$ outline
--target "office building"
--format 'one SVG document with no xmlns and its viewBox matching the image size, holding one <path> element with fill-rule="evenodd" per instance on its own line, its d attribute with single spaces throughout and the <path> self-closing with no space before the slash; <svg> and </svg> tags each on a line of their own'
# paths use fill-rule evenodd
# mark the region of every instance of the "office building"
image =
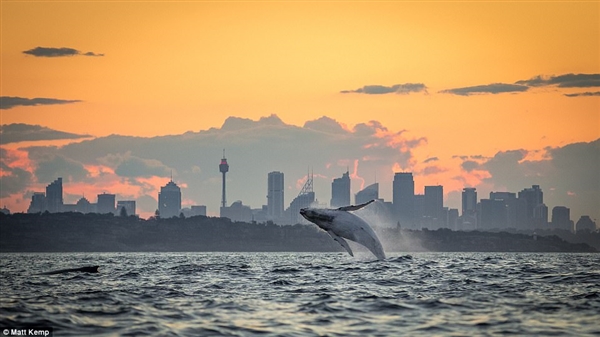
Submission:
<svg viewBox="0 0 600 337">
<path fill-rule="evenodd" d="M 84 214 L 91 213 L 95 213 L 96 209 L 96 205 L 92 206 L 92 205 L 85 197 L 81 197 L 76 204 L 75 208 L 76 212 L 82 213 Z"/>
<path fill-rule="evenodd" d="M 392 201 L 396 212 L 396 216 L 402 227 L 409 228 L 414 225 L 414 182 L 412 172 L 398 172 L 394 174 L 393 187 L 393 199 Z"/>
<path fill-rule="evenodd" d="M 557 229 L 566 230 L 572 232 L 573 230 L 573 224 L 570 218 L 570 209 L 564 206 L 556 206 L 552 209 L 552 213 L 551 224 L 553 229 Z"/>
<path fill-rule="evenodd" d="M 443 186 L 439 185 L 437 186 L 425 186 L 424 190 L 425 204 L 425 216 L 429 216 L 439 218 L 443 210 Z"/>
<path fill-rule="evenodd" d="M 55 181 L 46 186 L 46 209 L 51 213 L 56 213 L 62 211 L 63 201 L 63 193 L 62 178 L 58 177 Z"/>
<path fill-rule="evenodd" d="M 253 218 L 253 214 L 251 209 L 249 206 L 243 205 L 241 201 L 235 201 L 228 207 L 221 207 L 221 218 L 228 218 L 232 221 L 245 222 L 250 222 Z"/>
<path fill-rule="evenodd" d="M 284 211 L 284 174 L 281 172 L 276 171 L 268 173 L 268 182 L 267 205 L 267 219 L 273 220 L 282 218 Z"/>
<path fill-rule="evenodd" d="M 46 206 L 46 197 L 44 192 L 34 192 L 34 193 L 31 200 L 27 213 L 41 213 L 45 211 L 46 211 L 47 207 Z"/>
<path fill-rule="evenodd" d="M 350 195 L 351 185 L 351 181 L 349 175 L 348 171 L 341 176 L 343 177 L 333 179 L 331 187 L 332 199 L 331 197 L 330 206 L 333 208 L 350 205 L 351 204 Z"/>
<path fill-rule="evenodd" d="M 462 215 L 471 215 L 475 213 L 476 212 L 477 204 L 477 193 L 476 188 L 464 188 L 462 192 Z"/>
<path fill-rule="evenodd" d="M 362 204 L 367 202 L 371 200 L 375 200 L 379 199 L 379 185 L 377 182 L 366 187 L 355 195 L 355 204 Z"/>
<path fill-rule="evenodd" d="M 116 198 L 115 194 L 103 193 L 97 195 L 97 212 L 101 214 L 106 214 L 110 213 L 115 214 L 115 206 Z"/>
<path fill-rule="evenodd" d="M 161 187 L 158 197 L 158 206 L 159 213 L 161 218 L 168 218 L 175 217 L 179 216 L 181 209 L 181 192 L 179 187 L 171 180 L 165 186 Z"/>
<path fill-rule="evenodd" d="M 487 230 L 496 229 L 503 229 L 507 227 L 507 208 L 505 204 L 504 200 L 498 199 L 481 199 L 478 205 L 479 207 L 477 212 L 478 218 L 478 229 Z"/>
<path fill-rule="evenodd" d="M 293 199 L 289 206 L 286 210 L 284 216 L 284 223 L 287 224 L 308 223 L 308 221 L 302 217 L 299 213 L 300 209 L 312 206 L 315 202 L 315 194 L 313 190 L 313 175 L 309 174 L 305 183 L 301 191 L 296 198 Z"/>
<path fill-rule="evenodd" d="M 123 208 L 125 213 L 125 214 L 129 216 L 135 216 L 136 214 L 136 201 L 134 200 L 120 200 L 122 201 L 117 201 L 117 205 L 116 214 L 119 215 L 123 214 Z"/>
<path fill-rule="evenodd" d="M 587 215 L 582 215 L 575 225 L 575 229 L 576 233 L 583 232 L 592 232 L 597 230 L 596 223 Z"/>
</svg>

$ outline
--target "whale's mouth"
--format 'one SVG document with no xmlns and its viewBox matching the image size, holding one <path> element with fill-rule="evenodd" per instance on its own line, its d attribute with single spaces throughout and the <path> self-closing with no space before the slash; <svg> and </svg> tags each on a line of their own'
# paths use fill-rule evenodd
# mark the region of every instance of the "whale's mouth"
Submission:
<svg viewBox="0 0 600 337">
<path fill-rule="evenodd" d="M 308 214 L 308 210 L 305 208 L 301 208 L 299 212 L 301 216 L 310 221 Z"/>
</svg>

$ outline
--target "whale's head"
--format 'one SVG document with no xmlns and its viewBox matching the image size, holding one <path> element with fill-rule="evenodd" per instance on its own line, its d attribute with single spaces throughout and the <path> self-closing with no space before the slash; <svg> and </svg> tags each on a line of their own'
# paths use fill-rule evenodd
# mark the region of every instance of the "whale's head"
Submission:
<svg viewBox="0 0 600 337">
<path fill-rule="evenodd" d="M 335 217 L 331 212 L 332 211 L 327 209 L 307 208 L 301 208 L 300 213 L 304 218 L 313 223 L 314 223 L 320 227 L 325 228 L 331 224 Z"/>
</svg>

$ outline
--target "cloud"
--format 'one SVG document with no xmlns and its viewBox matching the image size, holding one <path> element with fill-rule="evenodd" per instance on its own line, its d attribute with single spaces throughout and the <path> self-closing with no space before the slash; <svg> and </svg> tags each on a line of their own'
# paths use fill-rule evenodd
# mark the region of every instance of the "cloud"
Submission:
<svg viewBox="0 0 600 337">
<path fill-rule="evenodd" d="M 17 123 L 16 124 L 0 125 L 0 134 L 1 144 L 13 143 L 27 141 L 53 140 L 66 139 L 75 139 L 91 137 L 90 135 L 77 134 L 59 131 L 38 125 L 33 125 Z"/>
<path fill-rule="evenodd" d="M 59 57 L 76 56 L 80 55 L 83 56 L 87 56 L 100 57 L 105 55 L 92 52 L 86 52 L 84 53 L 78 50 L 71 48 L 62 47 L 62 48 L 45 47 L 41 47 L 37 47 L 29 50 L 23 51 L 24 54 L 32 55 L 36 57 Z"/>
<path fill-rule="evenodd" d="M 439 158 L 437 157 L 430 157 L 423 161 L 423 163 L 428 163 L 434 161 L 439 161 Z"/>
<path fill-rule="evenodd" d="M 525 160 L 529 151 L 517 150 L 499 152 L 493 157 L 481 164 L 481 168 L 487 170 L 491 175 L 485 180 L 499 190 L 517 192 L 533 184 L 540 185 L 544 193 L 544 202 L 549 206 L 564 205 L 571 208 L 571 214 L 587 214 L 597 218 L 600 217 L 600 211 L 597 207 L 600 203 L 600 139 L 590 142 L 573 143 L 562 147 L 546 148 L 546 154 L 539 160 Z"/>
<path fill-rule="evenodd" d="M 322 132 L 342 134 L 346 134 L 347 130 L 339 123 L 335 120 L 325 116 L 323 116 L 318 119 L 312 121 L 308 121 L 304 123 L 304 128 Z"/>
<path fill-rule="evenodd" d="M 425 176 L 429 175 L 433 175 L 449 171 L 449 169 L 435 165 L 433 166 L 428 166 L 422 169 L 421 171 L 417 172 L 418 173 Z"/>
<path fill-rule="evenodd" d="M 5 148 L 0 148 L 0 172 L 2 172 L 0 176 L 0 198 L 4 198 L 9 196 L 12 194 L 22 192 L 32 183 L 32 175 L 30 172 L 19 167 L 13 167 L 9 166 L 13 158 L 9 152 Z"/>
<path fill-rule="evenodd" d="M 29 158 L 36 161 L 37 165 L 34 171 L 34 174 L 38 182 L 44 183 L 48 183 L 54 180 L 58 177 L 62 177 L 66 182 L 73 182 L 84 181 L 89 176 L 89 172 L 85 168 L 81 162 L 59 155 L 43 155 L 37 158 Z"/>
<path fill-rule="evenodd" d="M 116 167 L 115 172 L 118 175 L 124 177 L 150 177 L 154 176 L 163 177 L 168 177 L 171 171 L 167 166 L 163 165 L 160 161 L 152 159 L 144 159 L 132 156 L 128 156 L 127 158 L 123 159 L 121 163 Z"/>
<path fill-rule="evenodd" d="M 404 84 L 397 84 L 392 86 L 374 85 L 367 85 L 355 90 L 345 90 L 340 93 L 352 93 L 375 94 L 373 95 L 382 94 L 387 94 L 391 93 L 402 94 L 407 94 L 415 92 L 423 92 L 427 93 L 427 88 L 424 84 L 420 83 L 406 83 Z"/>
<path fill-rule="evenodd" d="M 469 172 L 470 172 L 478 168 L 479 168 L 479 163 L 470 160 L 466 160 L 461 164 L 461 168 L 466 171 Z"/>
<path fill-rule="evenodd" d="M 580 93 L 564 94 L 564 96 L 571 97 L 575 97 L 592 96 L 600 96 L 600 91 L 596 92 L 584 92 Z"/>
<path fill-rule="evenodd" d="M 338 163 L 357 163 L 356 177 L 392 176 L 392 166 L 410 167 L 414 149 L 427 143 L 424 137 L 408 137 L 405 132 L 392 132 L 377 121 L 361 123 L 350 129 L 327 117 L 305 122 L 304 127 L 286 124 L 274 115 L 255 120 L 233 117 L 228 118 L 221 127 L 178 135 L 161 136 L 148 138 L 112 135 L 70 144 L 60 147 L 39 146 L 24 148 L 37 170 L 32 171 L 39 181 L 49 182 L 60 176 L 83 180 L 88 184 L 96 186 L 102 182 L 114 181 L 131 186 L 132 191 L 149 191 L 151 197 L 156 198 L 156 190 L 163 186 L 172 168 L 174 181 L 181 186 L 184 198 L 208 206 L 209 211 L 218 210 L 221 191 L 221 176 L 218 167 L 224 148 L 230 167 L 227 177 L 227 200 L 240 200 L 253 207 L 261 207 L 265 202 L 267 174 L 272 171 L 284 171 L 286 187 L 285 200 L 286 207 L 298 193 L 293 182 L 306 175 L 308 167 L 313 169 L 316 176 L 323 176 L 326 183 L 315 183 L 315 191 L 319 200 L 330 200 L 331 179 L 338 176 L 347 166 Z M 353 194 L 358 191 L 360 181 L 353 181 Z M 140 184 L 152 184 L 153 188 L 140 189 Z M 102 190 L 117 193 L 107 185 Z M 382 167 L 389 167 L 389 172 L 377 171 Z M 139 198 L 138 192 L 128 192 Z"/>
<path fill-rule="evenodd" d="M 2 96 L 0 99 L 0 109 L 9 109 L 18 106 L 27 106 L 48 105 L 65 104 L 83 102 L 78 100 L 66 100 L 50 98 L 33 98 L 31 99 L 27 98 L 6 96 Z"/>
<path fill-rule="evenodd" d="M 523 85 L 514 84 L 496 83 L 492 83 L 494 84 L 482 85 L 450 89 L 440 91 L 440 93 L 445 93 L 464 96 L 467 96 L 475 94 L 494 94 L 516 92 L 522 92 L 527 91 L 530 87 Z"/>
<path fill-rule="evenodd" d="M 521 80 L 514 83 L 533 87 L 546 86 L 557 86 L 563 88 L 570 88 L 593 87 L 600 87 L 600 74 L 571 74 L 573 73 L 556 76 L 545 76 L 539 75 L 527 80 Z"/>
</svg>

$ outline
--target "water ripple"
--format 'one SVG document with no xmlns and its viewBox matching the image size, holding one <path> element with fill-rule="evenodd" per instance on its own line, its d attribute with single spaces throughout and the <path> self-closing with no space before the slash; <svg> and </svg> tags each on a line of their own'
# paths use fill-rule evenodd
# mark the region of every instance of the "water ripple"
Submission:
<svg viewBox="0 0 600 337">
<path fill-rule="evenodd" d="M 338 253 L 83 253 L 77 254 L 3 254 L 0 263 L 2 298 L 0 309 L 0 327 L 53 326 L 56 336 L 203 336 L 327 336 L 534 335 L 596 335 L 600 333 L 596 315 L 600 310 L 599 273 L 596 254 L 456 253 L 433 253 L 393 254 L 385 261 L 362 260 Z M 75 274 L 38 275 L 48 271 L 77 267 L 83 265 L 101 265 L 98 274 Z"/>
</svg>

